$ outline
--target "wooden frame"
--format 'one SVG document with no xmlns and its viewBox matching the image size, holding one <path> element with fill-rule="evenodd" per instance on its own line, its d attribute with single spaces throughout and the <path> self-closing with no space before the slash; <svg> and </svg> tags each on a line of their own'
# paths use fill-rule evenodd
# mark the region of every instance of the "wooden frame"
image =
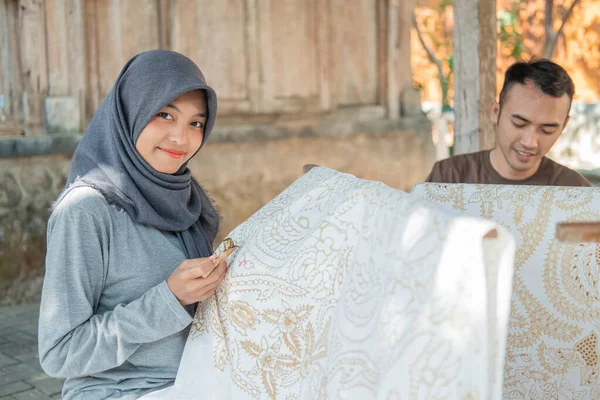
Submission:
<svg viewBox="0 0 600 400">
<path fill-rule="evenodd" d="M 564 222 L 557 224 L 556 230 L 556 238 L 562 242 L 577 242 L 600 243 L 600 222 Z"/>
</svg>

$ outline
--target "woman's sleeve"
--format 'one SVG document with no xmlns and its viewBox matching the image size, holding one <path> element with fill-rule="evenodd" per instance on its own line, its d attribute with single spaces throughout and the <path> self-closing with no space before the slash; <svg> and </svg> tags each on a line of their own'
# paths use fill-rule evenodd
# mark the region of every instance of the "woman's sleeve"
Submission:
<svg viewBox="0 0 600 400">
<path fill-rule="evenodd" d="M 128 304 L 120 304 L 110 311 L 100 314 L 95 313 L 103 290 L 110 239 L 108 234 L 110 221 L 106 221 L 104 213 L 75 207 L 54 211 L 48 225 L 46 272 L 42 294 L 39 324 L 39 353 L 41 366 L 48 375 L 56 377 L 68 377 L 85 376 L 114 368 L 122 364 L 143 344 L 157 341 L 182 330 L 191 323 L 192 317 L 179 303 L 164 281 L 158 285 L 149 289 L 144 295 Z"/>
</svg>

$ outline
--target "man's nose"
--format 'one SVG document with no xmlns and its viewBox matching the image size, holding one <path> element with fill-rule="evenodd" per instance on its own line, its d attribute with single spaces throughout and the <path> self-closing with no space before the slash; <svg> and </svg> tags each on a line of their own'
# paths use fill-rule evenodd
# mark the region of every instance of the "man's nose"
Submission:
<svg viewBox="0 0 600 400">
<path fill-rule="evenodd" d="M 529 128 L 528 128 L 522 137 L 520 141 L 521 145 L 528 148 L 533 149 L 537 147 L 536 144 L 536 134 L 533 128 L 533 127 Z"/>
</svg>

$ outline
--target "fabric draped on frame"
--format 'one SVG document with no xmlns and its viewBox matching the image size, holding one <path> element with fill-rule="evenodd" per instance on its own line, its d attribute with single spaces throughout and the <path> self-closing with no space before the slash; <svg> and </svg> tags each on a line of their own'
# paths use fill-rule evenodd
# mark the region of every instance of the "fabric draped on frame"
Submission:
<svg viewBox="0 0 600 400">
<path fill-rule="evenodd" d="M 512 302 L 507 342 L 503 390 L 505 399 L 600 399 L 598 338 L 600 326 L 600 296 L 599 277 L 600 247 L 591 243 L 562 243 L 555 239 L 556 223 L 570 221 L 600 220 L 600 188 L 493 185 L 429 184 L 416 185 L 412 195 L 437 203 L 449 210 L 453 210 L 465 215 L 490 219 L 504 227 L 514 235 L 516 246 Z"/>
<path fill-rule="evenodd" d="M 230 258 L 229 274 L 215 296 L 199 305 L 175 383 L 176 399 L 429 399 L 499 399 L 511 293 L 514 242 L 508 231 L 491 221 L 455 216 L 430 203 L 377 182 L 364 180 L 326 168 L 315 167 L 228 235 L 241 247 Z M 484 238 L 493 231 L 495 239 Z"/>
</svg>

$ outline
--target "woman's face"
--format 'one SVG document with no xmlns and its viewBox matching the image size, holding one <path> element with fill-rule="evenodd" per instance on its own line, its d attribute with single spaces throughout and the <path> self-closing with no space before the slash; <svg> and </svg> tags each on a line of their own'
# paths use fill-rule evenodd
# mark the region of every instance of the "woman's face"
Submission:
<svg viewBox="0 0 600 400">
<path fill-rule="evenodd" d="M 136 149 L 147 163 L 158 172 L 169 174 L 175 174 L 197 151 L 203 142 L 204 130 L 208 113 L 205 93 L 201 90 L 193 90 L 182 95 L 167 105 L 154 116 L 141 132 L 136 143 Z"/>
</svg>

